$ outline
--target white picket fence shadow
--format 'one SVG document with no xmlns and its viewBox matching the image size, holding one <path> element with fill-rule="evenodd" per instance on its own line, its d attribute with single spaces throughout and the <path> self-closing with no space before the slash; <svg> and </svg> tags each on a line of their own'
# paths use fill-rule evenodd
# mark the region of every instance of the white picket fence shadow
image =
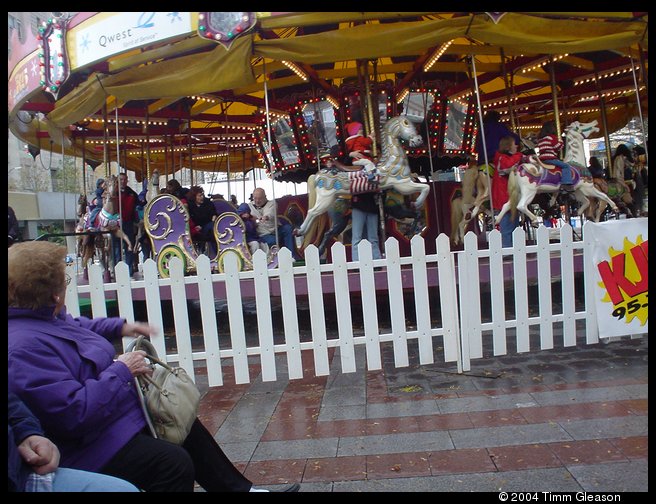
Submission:
<svg viewBox="0 0 656 504">
<path fill-rule="evenodd" d="M 360 262 L 347 262 L 344 245 L 337 243 L 332 247 L 332 263 L 320 264 L 317 248 L 311 245 L 305 252 L 306 265 L 294 267 L 290 251 L 281 249 L 278 269 L 267 269 L 265 253 L 259 251 L 255 254 L 253 271 L 238 272 L 235 258 L 229 257 L 223 274 L 211 274 L 209 258 L 201 256 L 197 263 L 197 276 L 184 276 L 181 260 L 172 259 L 170 279 L 159 279 L 155 261 L 149 260 L 143 264 L 143 280 L 130 280 L 127 264 L 116 265 L 116 283 L 104 283 L 100 265 L 89 267 L 89 285 L 77 285 L 75 278 L 67 290 L 67 309 L 74 317 L 79 315 L 79 294 L 90 293 L 92 316 L 106 316 L 106 295 L 115 291 L 120 315 L 130 321 L 134 320 L 133 289 L 144 289 L 148 322 L 163 329 L 160 287 L 170 287 L 177 352 L 166 349 L 163 331 L 151 338 L 154 346 L 167 362 L 177 362 L 193 377 L 194 365 L 206 367 L 210 387 L 223 385 L 223 366 L 231 360 L 236 383 L 249 383 L 254 377 L 249 374 L 249 356 L 259 356 L 263 381 L 276 381 L 280 374 L 276 367 L 276 354 L 284 354 L 287 365 L 285 376 L 291 379 L 303 378 L 302 351 L 311 351 L 316 377 L 330 373 L 329 348 L 338 347 L 342 373 L 356 372 L 356 345 L 365 348 L 367 370 L 382 369 L 381 344 L 391 343 L 396 368 L 409 366 L 409 343 L 416 345 L 419 363 L 456 362 L 459 372 L 470 370 L 470 360 L 509 354 L 509 347 L 519 353 L 577 345 L 577 320 L 585 320 L 586 343 L 598 343 L 598 337 L 591 283 L 584 280 L 595 277 L 588 262 L 583 261 L 584 293 L 575 292 L 575 256 L 583 254 L 583 241 L 573 242 L 571 226 L 565 224 L 560 233 L 560 242 L 550 244 L 548 228 L 539 227 L 535 245 L 526 245 L 524 231 L 519 228 L 514 231 L 514 248 L 502 249 L 500 232 L 492 230 L 488 249 L 479 250 L 476 235 L 466 234 L 463 251 L 451 251 L 448 237 L 443 234 L 436 239 L 436 254 L 425 254 L 424 239 L 416 235 L 411 241 L 411 256 L 400 257 L 397 240 L 390 238 L 385 243 L 385 258 L 373 260 L 370 244 L 363 241 L 359 249 Z M 241 282 L 246 279 L 254 283 L 257 320 L 257 346 L 248 346 L 245 328 Z M 186 290 L 188 284 L 197 284 L 204 343 L 201 349 L 192 349 Z M 299 326 L 296 286 L 299 277 L 306 280 L 312 340 L 301 341 Z M 354 334 L 348 274 L 352 269 L 358 272 L 363 310 L 363 334 Z M 383 331 L 379 324 L 374 270 L 381 267 L 386 276 L 390 329 Z M 334 283 L 338 338 L 328 338 L 322 284 L 329 281 Z M 216 282 L 225 284 L 229 327 L 217 327 L 214 288 Z M 284 338 L 274 336 L 271 288 L 273 282 L 279 282 L 280 298 L 284 328 Z M 411 277 L 417 327 L 407 327 L 402 285 Z M 562 290 L 562 310 L 555 312 L 552 300 L 552 266 L 559 265 Z M 529 265 L 537 270 L 538 307 L 529 307 Z M 504 294 L 510 277 L 514 294 L 514 318 L 508 318 Z M 491 317 L 484 321 L 480 303 L 490 303 Z M 584 295 L 585 311 L 575 311 L 575 298 Z M 554 324 L 562 324 L 562 338 L 554 338 Z M 438 287 L 429 287 L 429 275 L 438 275 Z M 531 331 L 539 333 L 539 345 L 531 345 Z M 434 326 L 432 314 L 440 313 L 441 325 Z M 485 341 L 493 348 L 492 355 L 484 355 Z M 435 299 L 434 290 L 439 288 L 439 299 Z M 504 275 L 504 267 L 512 273 Z M 132 339 L 124 338 L 124 346 Z"/>
</svg>

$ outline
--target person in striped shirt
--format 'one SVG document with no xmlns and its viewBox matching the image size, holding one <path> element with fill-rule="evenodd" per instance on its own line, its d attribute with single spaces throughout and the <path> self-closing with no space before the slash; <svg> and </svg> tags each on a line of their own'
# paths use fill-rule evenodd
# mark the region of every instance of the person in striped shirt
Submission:
<svg viewBox="0 0 656 504">
<path fill-rule="evenodd" d="M 561 169 L 561 188 L 569 192 L 573 192 L 573 175 L 571 166 L 560 159 L 560 152 L 564 145 L 561 139 L 559 139 L 557 133 L 555 121 L 546 121 L 543 125 L 539 133 L 538 149 L 539 151 L 539 159 L 545 164 L 556 166 Z"/>
</svg>

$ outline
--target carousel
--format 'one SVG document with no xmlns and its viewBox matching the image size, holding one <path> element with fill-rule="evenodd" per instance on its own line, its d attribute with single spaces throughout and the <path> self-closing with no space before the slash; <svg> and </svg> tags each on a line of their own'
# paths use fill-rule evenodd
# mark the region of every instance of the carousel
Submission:
<svg viewBox="0 0 656 504">
<path fill-rule="evenodd" d="M 647 12 L 592 13 L 428 12 L 379 13 L 353 12 L 73 12 L 55 13 L 46 20 L 23 20 L 27 33 L 10 30 L 8 101 L 10 131 L 37 150 L 49 150 L 82 160 L 83 171 L 104 178 L 128 170 L 150 191 L 144 221 L 161 274 L 165 274 L 169 257 L 181 257 L 192 270 L 197 251 L 189 240 L 188 217 L 176 197 L 157 197 L 155 189 L 171 178 L 182 178 L 185 186 L 201 184 L 219 172 L 230 181 L 261 167 L 275 181 L 308 182 L 311 194 L 276 198 L 279 216 L 296 228 L 298 255 L 311 243 L 325 250 L 335 239 L 350 241 L 344 230 L 351 194 L 368 190 L 380 193 L 381 238 L 396 237 L 403 254 L 409 254 L 412 235 L 422 234 L 432 254 L 438 234 L 465 230 L 463 221 L 452 222 L 453 200 L 464 201 L 462 179 L 470 159 L 476 156 L 476 141 L 485 112 L 496 109 L 511 130 L 530 140 L 546 120 L 554 120 L 561 135 L 573 124 L 595 123 L 598 135 L 605 137 L 637 116 L 643 126 L 647 115 Z M 351 174 L 330 174 L 325 160 L 349 162 L 348 143 L 351 124 L 361 124 L 364 137 L 371 137 L 371 156 L 377 164 L 378 179 L 372 188 Z M 220 271 L 223 253 L 238 254 L 244 268 L 252 261 L 243 238 L 243 224 L 233 208 L 222 208 L 231 215 L 214 226 L 218 247 L 213 261 Z M 91 192 L 83 173 L 80 193 Z M 165 222 L 175 222 L 176 231 L 165 232 Z M 17 18 L 30 13 L 8 13 Z"/>
</svg>

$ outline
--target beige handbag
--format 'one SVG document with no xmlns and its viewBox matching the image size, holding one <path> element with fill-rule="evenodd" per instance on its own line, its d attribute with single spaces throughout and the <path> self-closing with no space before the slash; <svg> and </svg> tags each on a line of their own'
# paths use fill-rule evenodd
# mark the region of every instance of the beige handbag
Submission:
<svg viewBox="0 0 656 504">
<path fill-rule="evenodd" d="M 140 375 L 135 381 L 140 399 L 148 425 L 154 437 L 164 439 L 176 444 L 182 444 L 189 433 L 196 418 L 200 401 L 200 393 L 194 382 L 182 367 L 172 367 L 157 358 L 157 353 L 151 342 L 140 336 L 128 345 L 127 351 L 144 350 L 154 369 L 152 376 Z"/>
</svg>

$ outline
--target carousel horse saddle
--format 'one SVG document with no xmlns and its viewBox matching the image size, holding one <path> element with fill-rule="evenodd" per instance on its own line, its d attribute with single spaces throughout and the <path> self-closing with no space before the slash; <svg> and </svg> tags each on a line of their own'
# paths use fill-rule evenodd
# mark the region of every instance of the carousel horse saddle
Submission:
<svg viewBox="0 0 656 504">
<path fill-rule="evenodd" d="M 353 194 L 378 191 L 379 187 L 380 175 L 376 174 L 373 177 L 368 173 L 363 170 L 349 173 L 350 192 Z"/>
</svg>

